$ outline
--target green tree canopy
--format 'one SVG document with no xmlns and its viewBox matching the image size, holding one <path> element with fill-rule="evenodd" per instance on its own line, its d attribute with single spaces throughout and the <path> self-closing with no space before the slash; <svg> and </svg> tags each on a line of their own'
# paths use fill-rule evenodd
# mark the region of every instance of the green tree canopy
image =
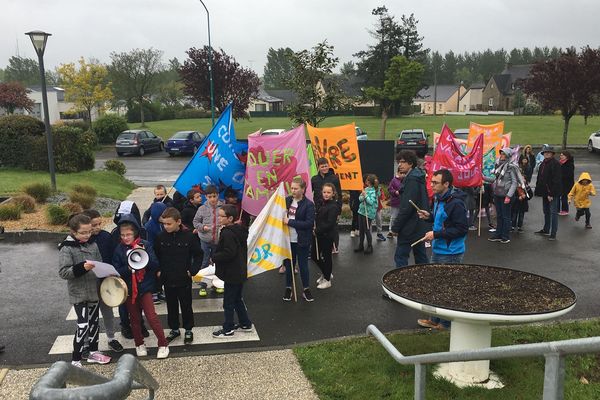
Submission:
<svg viewBox="0 0 600 400">
<path fill-rule="evenodd" d="M 289 89 L 288 83 L 292 76 L 293 68 L 292 63 L 292 59 L 294 52 L 291 48 L 280 48 L 276 50 L 270 47 L 267 54 L 267 62 L 264 68 L 264 75 L 263 79 L 265 88 L 270 89 Z"/>
</svg>

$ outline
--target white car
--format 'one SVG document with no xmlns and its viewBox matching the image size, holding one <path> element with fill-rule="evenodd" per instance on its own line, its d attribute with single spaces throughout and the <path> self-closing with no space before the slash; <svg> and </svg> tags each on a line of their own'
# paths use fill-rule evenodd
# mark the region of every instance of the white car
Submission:
<svg viewBox="0 0 600 400">
<path fill-rule="evenodd" d="M 591 134 L 588 140 L 587 148 L 590 153 L 600 150 L 600 131 L 598 131 Z"/>
<path fill-rule="evenodd" d="M 286 129 L 268 129 L 264 131 L 262 131 L 261 135 L 278 135 L 286 131 L 284 130 Z"/>
</svg>

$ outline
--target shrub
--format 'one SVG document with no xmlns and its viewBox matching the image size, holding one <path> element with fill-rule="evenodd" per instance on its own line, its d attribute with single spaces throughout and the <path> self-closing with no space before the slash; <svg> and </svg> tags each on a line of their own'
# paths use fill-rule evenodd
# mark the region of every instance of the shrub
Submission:
<svg viewBox="0 0 600 400">
<path fill-rule="evenodd" d="M 528 105 L 527 103 L 523 109 L 523 114 L 526 115 L 538 115 L 542 114 L 542 110 L 540 106 L 537 104 L 533 103 L 529 103 Z"/>
<path fill-rule="evenodd" d="M 81 120 L 61 120 L 57 122 L 56 121 L 55 126 L 65 126 L 77 128 L 83 130 L 81 131 L 86 131 L 90 129 L 90 125 L 87 121 Z"/>
<path fill-rule="evenodd" d="M 80 204 L 81 205 L 83 209 L 90 209 L 93 205 L 95 201 L 95 196 L 89 195 L 91 194 L 86 193 L 76 192 L 74 191 L 69 194 L 69 198 L 71 202 Z"/>
<path fill-rule="evenodd" d="M 106 170 L 115 172 L 120 175 L 124 176 L 126 172 L 126 167 L 124 163 L 118 160 L 107 160 L 104 165 Z"/>
<path fill-rule="evenodd" d="M 148 122 L 160 120 L 161 112 L 161 104 L 157 102 L 148 103 L 144 101 L 143 105 L 144 109 L 144 116 L 145 122 Z M 141 122 L 140 117 L 140 109 L 138 104 L 135 104 L 128 109 L 127 116 L 127 122 L 132 123 L 137 123 Z"/>
<path fill-rule="evenodd" d="M 70 212 L 64 207 L 54 204 L 52 204 L 47 207 L 46 214 L 49 223 L 53 225 L 66 225 Z"/>
<path fill-rule="evenodd" d="M 47 183 L 36 182 L 36 183 L 29 184 L 22 187 L 22 191 L 28 195 L 34 198 L 36 202 L 40 203 L 44 203 L 49 196 L 51 195 L 52 191 L 51 186 Z"/>
<path fill-rule="evenodd" d="M 82 213 L 83 209 L 83 208 L 80 204 L 71 202 L 67 202 L 60 205 L 68 211 L 69 215 Z"/>
<path fill-rule="evenodd" d="M 23 212 L 28 213 L 33 213 L 35 210 L 36 201 L 35 200 L 32 196 L 25 194 L 21 195 L 12 197 L 11 202 L 17 204 L 21 206 Z"/>
<path fill-rule="evenodd" d="M 32 164 L 41 163 L 47 168 L 47 157 L 44 153 L 39 154 L 40 149 L 45 149 L 46 141 L 44 134 L 45 130 L 44 124 L 39 120 L 30 116 L 18 115 L 9 115 L 0 117 L 0 165 L 6 167 L 12 167 L 32 169 Z M 35 159 L 41 156 L 42 160 Z"/>
<path fill-rule="evenodd" d="M 11 220 L 17 220 L 21 218 L 22 207 L 19 204 L 13 203 L 6 204 L 0 205 L 0 221 Z"/>
<path fill-rule="evenodd" d="M 95 188 L 89 185 L 81 184 L 73 184 L 71 188 L 74 192 L 78 192 L 90 195 L 90 196 L 95 197 L 97 196 L 97 192 Z"/>
<path fill-rule="evenodd" d="M 99 142 L 95 132 L 92 130 L 87 130 L 83 132 L 83 138 L 84 142 L 88 145 L 89 148 L 93 150 L 99 148 Z"/>
<path fill-rule="evenodd" d="M 95 121 L 93 125 L 93 129 L 100 143 L 105 144 L 114 144 L 117 137 L 121 132 L 129 129 L 127 122 L 123 117 L 113 114 L 106 114 Z"/>
<path fill-rule="evenodd" d="M 210 118 L 211 116 L 211 112 L 197 109 L 182 109 L 184 110 L 180 110 L 175 113 L 175 118 L 178 119 L 205 118 Z"/>
<path fill-rule="evenodd" d="M 56 171 L 67 173 L 76 172 L 93 169 L 94 165 L 94 157 L 93 150 L 89 143 L 89 134 L 84 133 L 80 128 L 65 126 L 53 126 L 54 150 L 54 155 Z"/>
</svg>

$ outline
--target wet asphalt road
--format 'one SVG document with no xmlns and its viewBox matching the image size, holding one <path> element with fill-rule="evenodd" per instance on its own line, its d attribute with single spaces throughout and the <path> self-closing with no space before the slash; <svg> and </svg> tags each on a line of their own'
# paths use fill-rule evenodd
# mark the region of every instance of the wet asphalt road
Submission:
<svg viewBox="0 0 600 400">
<path fill-rule="evenodd" d="M 248 280 L 245 291 L 245 299 L 261 340 L 257 342 L 172 347 L 173 354 L 220 352 L 255 348 L 288 347 L 295 344 L 364 333 L 367 325 L 373 323 L 384 331 L 416 328 L 417 312 L 381 298 L 380 277 L 393 266 L 394 241 L 376 242 L 374 255 L 368 256 L 351 252 L 358 240 L 350 238 L 346 231 L 341 236 L 340 254 L 334 257 L 334 273 L 333 288 L 319 292 L 315 287 L 317 268 L 311 264 L 311 288 L 316 299 L 314 303 L 286 303 L 281 300 L 284 287 L 284 277 L 273 270 Z M 0 275 L 0 340 L 8 349 L 0 355 L 0 365 L 22 366 L 36 364 L 46 364 L 60 359 L 69 360 L 69 355 L 47 355 L 57 335 L 73 334 L 75 322 L 64 320 L 70 307 L 66 292 L 66 284 L 58 276 L 58 253 L 54 243 L 16 244 L 0 241 L 0 259 L 2 270 Z M 535 273 L 558 280 L 573 289 L 579 298 L 576 308 L 563 318 L 600 317 L 600 297 L 598 293 L 600 270 L 598 251 L 600 239 L 600 215 L 600 199 L 595 199 L 592 208 L 592 230 L 584 229 L 583 221 L 576 223 L 572 215 L 559 218 L 558 240 L 553 242 L 532 233 L 542 227 L 541 199 L 535 198 L 530 203 L 530 209 L 525 218 L 525 234 L 513 234 L 511 244 L 489 243 L 485 231 L 479 239 L 474 232 L 469 232 L 465 262 L 502 266 Z M 595 180 L 594 184 L 600 190 L 600 156 L 576 153 L 576 177 L 583 170 L 590 172 Z M 222 313 L 196 314 L 196 326 L 215 325 L 222 323 Z M 158 158 L 163 163 L 176 163 L 181 161 Z M 161 316 L 162 324 L 166 327 L 166 316 Z"/>
</svg>

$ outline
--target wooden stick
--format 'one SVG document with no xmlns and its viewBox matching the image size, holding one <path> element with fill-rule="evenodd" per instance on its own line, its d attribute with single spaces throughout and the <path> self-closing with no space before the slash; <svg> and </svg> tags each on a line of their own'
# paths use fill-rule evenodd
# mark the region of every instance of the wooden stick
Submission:
<svg viewBox="0 0 600 400">
<path fill-rule="evenodd" d="M 413 247 L 419 243 L 424 241 L 425 239 L 425 237 L 422 238 L 415 242 L 411 244 L 411 247 Z"/>
<path fill-rule="evenodd" d="M 484 189 L 484 188 L 483 184 L 480 189 L 479 209 L 478 213 L 479 217 L 478 232 L 478 237 L 482 236 L 481 235 L 481 215 L 482 201 L 482 197 Z"/>
<path fill-rule="evenodd" d="M 421 211 L 421 210 L 413 201 L 409 199 L 409 203 L 417 210 L 417 212 Z"/>
<path fill-rule="evenodd" d="M 317 239 L 316 235 L 314 236 L 315 242 L 316 259 L 316 260 L 320 260 L 319 249 L 318 243 L 318 239 Z"/>
<path fill-rule="evenodd" d="M 293 293 L 294 301 L 296 302 L 298 301 L 296 288 L 295 277 L 295 267 L 294 262 L 293 264 L 291 259 L 290 261 L 292 278 L 293 289 Z"/>
</svg>

